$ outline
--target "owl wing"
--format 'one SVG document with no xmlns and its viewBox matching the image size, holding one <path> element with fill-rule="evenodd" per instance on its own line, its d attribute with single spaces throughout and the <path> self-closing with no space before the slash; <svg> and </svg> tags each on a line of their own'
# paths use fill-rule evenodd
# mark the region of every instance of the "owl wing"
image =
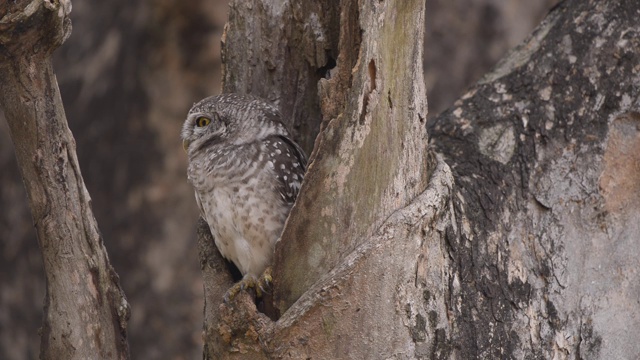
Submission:
<svg viewBox="0 0 640 360">
<path fill-rule="evenodd" d="M 294 142 L 286 136 L 278 135 L 266 138 L 267 149 L 274 164 L 274 168 L 277 178 L 277 189 L 285 202 L 291 204 L 295 201 L 299 192 L 306 168 L 307 164 L 307 159 L 303 150 Z"/>
</svg>

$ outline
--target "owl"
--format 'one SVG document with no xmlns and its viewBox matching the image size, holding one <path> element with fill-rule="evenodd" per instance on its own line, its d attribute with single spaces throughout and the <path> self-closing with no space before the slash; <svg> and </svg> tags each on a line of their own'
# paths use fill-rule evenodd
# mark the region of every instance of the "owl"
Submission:
<svg viewBox="0 0 640 360">
<path fill-rule="evenodd" d="M 209 226 L 217 247 L 222 255 L 236 265 L 248 286 L 255 286 L 257 279 L 271 263 L 275 244 L 281 235 L 286 218 L 298 194 L 306 167 L 306 157 L 304 152 L 291 138 L 276 107 L 257 97 L 235 94 L 224 94 L 203 99 L 191 108 L 183 125 L 181 134 L 188 159 L 188 179 L 194 188 L 196 200 L 202 216 Z"/>
</svg>

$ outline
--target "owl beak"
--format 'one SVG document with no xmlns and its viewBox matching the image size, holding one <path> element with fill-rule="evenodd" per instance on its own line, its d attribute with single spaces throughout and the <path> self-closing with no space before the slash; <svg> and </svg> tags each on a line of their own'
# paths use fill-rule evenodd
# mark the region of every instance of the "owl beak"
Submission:
<svg viewBox="0 0 640 360">
<path fill-rule="evenodd" d="M 190 141 L 186 140 L 183 140 L 183 150 L 184 148 L 185 152 L 188 152 L 189 144 L 190 146 Z"/>
</svg>

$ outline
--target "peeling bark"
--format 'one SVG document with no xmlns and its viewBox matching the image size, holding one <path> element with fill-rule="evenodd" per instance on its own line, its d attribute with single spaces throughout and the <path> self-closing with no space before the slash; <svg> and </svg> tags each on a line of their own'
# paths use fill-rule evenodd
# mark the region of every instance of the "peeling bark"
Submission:
<svg viewBox="0 0 640 360">
<path fill-rule="evenodd" d="M 41 338 L 40 358 L 47 359 L 128 358 L 128 345 L 126 339 L 126 324 L 129 314 L 129 306 L 120 287 L 118 276 L 111 267 L 91 209 L 90 197 L 84 185 L 76 156 L 74 139 L 68 128 L 56 80 L 51 64 L 51 54 L 69 35 L 71 26 L 68 16 L 71 9 L 71 1 L 18 1 L 3 5 L 0 21 L 0 102 L 8 123 L 18 162 L 27 192 L 45 268 L 47 289 Z"/>
</svg>

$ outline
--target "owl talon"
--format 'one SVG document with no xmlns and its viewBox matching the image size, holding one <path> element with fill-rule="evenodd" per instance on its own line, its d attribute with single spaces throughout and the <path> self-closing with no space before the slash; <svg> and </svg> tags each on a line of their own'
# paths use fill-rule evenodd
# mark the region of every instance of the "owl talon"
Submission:
<svg viewBox="0 0 640 360">
<path fill-rule="evenodd" d="M 225 293 L 224 298 L 224 303 L 229 304 L 241 291 L 246 291 L 252 287 L 256 291 L 256 296 L 260 297 L 262 295 L 258 289 L 259 285 L 258 284 L 258 280 L 252 275 L 246 274 L 239 282 L 235 284 Z"/>
<path fill-rule="evenodd" d="M 257 281 L 258 288 L 255 290 L 259 290 L 258 289 L 263 293 L 269 293 L 268 289 L 270 289 L 273 282 L 272 273 L 272 267 L 268 266 L 264 271 L 263 273 Z M 261 293 L 258 297 L 262 297 Z"/>
<path fill-rule="evenodd" d="M 272 273 L 272 269 L 269 265 L 265 270 L 258 280 L 252 275 L 245 275 L 242 280 L 232 286 L 224 295 L 224 302 L 228 304 L 242 291 L 246 291 L 252 288 L 255 292 L 255 296 L 259 298 L 263 297 L 263 294 L 268 293 L 273 282 Z"/>
</svg>

